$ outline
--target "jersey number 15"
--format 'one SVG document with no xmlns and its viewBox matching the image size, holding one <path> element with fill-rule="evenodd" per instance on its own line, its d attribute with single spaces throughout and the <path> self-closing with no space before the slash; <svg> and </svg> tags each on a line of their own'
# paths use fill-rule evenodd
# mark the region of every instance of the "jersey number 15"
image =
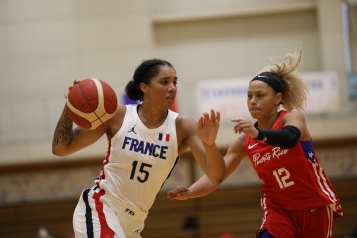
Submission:
<svg viewBox="0 0 357 238">
<path fill-rule="evenodd" d="M 138 181 L 142 183 L 146 182 L 149 176 L 149 173 L 146 169 L 145 171 L 145 167 L 152 167 L 152 165 L 150 164 L 142 163 L 139 169 L 139 172 L 143 174 L 144 174 L 144 176 L 143 178 L 139 176 L 136 177 Z M 137 164 L 138 166 L 138 161 L 134 161 L 132 164 L 132 169 L 130 177 L 131 180 L 133 180 L 136 172 Z"/>
</svg>

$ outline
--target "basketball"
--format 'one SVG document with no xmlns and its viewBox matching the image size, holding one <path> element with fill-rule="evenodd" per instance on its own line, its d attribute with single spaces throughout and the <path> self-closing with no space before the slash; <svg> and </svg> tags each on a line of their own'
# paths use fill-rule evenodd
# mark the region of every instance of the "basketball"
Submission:
<svg viewBox="0 0 357 238">
<path fill-rule="evenodd" d="M 97 128 L 104 124 L 108 123 L 112 119 L 115 114 L 117 107 L 117 99 L 115 91 L 106 83 L 104 81 L 92 78 L 88 78 L 80 81 L 71 88 L 68 94 L 66 104 L 66 109 L 69 116 L 75 124 L 83 128 L 92 130 Z"/>
</svg>

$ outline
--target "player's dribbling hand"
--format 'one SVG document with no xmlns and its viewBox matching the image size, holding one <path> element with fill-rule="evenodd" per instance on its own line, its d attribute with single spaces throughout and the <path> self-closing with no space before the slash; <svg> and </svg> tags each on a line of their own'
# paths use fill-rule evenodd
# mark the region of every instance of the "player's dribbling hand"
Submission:
<svg viewBox="0 0 357 238">
<path fill-rule="evenodd" d="M 76 79 L 73 81 L 73 85 L 72 85 L 68 87 L 68 91 L 69 91 L 74 87 L 72 86 L 80 82 L 80 80 Z M 68 93 L 64 95 L 65 98 L 69 97 L 68 96 Z"/>
<path fill-rule="evenodd" d="M 182 186 L 178 186 L 174 189 L 167 192 L 167 198 L 171 200 L 175 200 L 173 199 L 180 200 L 188 200 L 186 199 L 190 198 L 190 193 L 189 189 L 181 185 Z"/>
<path fill-rule="evenodd" d="M 211 146 L 215 143 L 216 137 L 217 136 L 220 124 L 220 112 L 217 111 L 217 114 L 212 108 L 210 114 L 208 113 L 203 113 L 198 122 L 198 135 L 204 144 Z"/>
</svg>

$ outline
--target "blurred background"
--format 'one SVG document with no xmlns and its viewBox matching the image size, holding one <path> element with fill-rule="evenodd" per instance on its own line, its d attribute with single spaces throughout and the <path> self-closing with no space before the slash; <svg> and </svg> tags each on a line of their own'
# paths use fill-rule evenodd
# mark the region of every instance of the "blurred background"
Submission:
<svg viewBox="0 0 357 238">
<path fill-rule="evenodd" d="M 144 59 L 159 58 L 172 62 L 179 79 L 175 110 L 197 120 L 201 113 L 213 108 L 222 112 L 222 121 L 217 143 L 223 154 L 237 135 L 233 133 L 231 117 L 250 117 L 246 109 L 245 92 L 248 82 L 262 68 L 270 63 L 269 58 L 303 50 L 303 59 L 298 71 L 311 88 L 305 114 L 308 127 L 313 136 L 318 158 L 340 197 L 345 217 L 335 222 L 334 237 L 351 237 L 357 219 L 357 0 L 133 0 L 60 0 L 0 0 L 0 214 L 0 237 L 41 237 L 40 233 L 57 238 L 72 236 L 72 214 L 82 189 L 93 186 L 93 178 L 99 174 L 108 142 L 103 138 L 91 146 L 71 156 L 59 157 L 52 155 L 51 146 L 54 129 L 65 104 L 64 94 L 75 79 L 96 78 L 106 81 L 116 90 L 119 102 L 125 103 L 124 87 L 131 78 L 135 69 Z M 263 214 L 260 208 L 260 183 L 249 161 L 245 159 L 231 177 L 215 192 L 203 198 L 184 201 L 168 201 L 164 193 L 180 184 L 188 186 L 203 174 L 188 150 L 160 192 L 141 235 L 145 238 L 156 237 L 253 237 L 260 225 Z"/>
</svg>

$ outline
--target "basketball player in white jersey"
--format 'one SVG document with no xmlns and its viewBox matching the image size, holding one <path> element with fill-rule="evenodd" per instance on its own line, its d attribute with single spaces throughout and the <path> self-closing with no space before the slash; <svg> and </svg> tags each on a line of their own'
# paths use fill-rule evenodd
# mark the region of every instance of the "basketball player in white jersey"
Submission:
<svg viewBox="0 0 357 238">
<path fill-rule="evenodd" d="M 88 237 L 99 238 L 139 238 L 144 226 L 144 222 L 157 194 L 178 161 L 181 154 L 189 148 L 201 167 L 212 182 L 222 182 L 226 170 L 224 161 L 218 156 L 211 156 L 207 158 L 205 152 L 215 154 L 219 153 L 215 144 L 215 136 L 219 126 L 220 114 L 212 110 L 210 115 L 206 113 L 201 117 L 197 123 L 190 117 L 182 116 L 170 110 L 174 102 L 177 90 L 176 84 L 178 79 L 174 68 L 169 62 L 158 59 L 151 59 L 143 62 L 135 71 L 133 78 L 126 86 L 126 93 L 131 100 L 139 100 L 143 102 L 138 105 L 119 105 L 115 116 L 108 124 L 93 130 L 88 130 L 78 127 L 72 130 L 73 123 L 64 109 L 55 130 L 52 147 L 54 155 L 67 156 L 92 144 L 105 134 L 108 139 L 108 148 L 99 177 L 95 179 L 95 186 L 90 189 L 85 189 L 80 198 L 73 217 L 73 222 L 76 238 Z"/>
</svg>

